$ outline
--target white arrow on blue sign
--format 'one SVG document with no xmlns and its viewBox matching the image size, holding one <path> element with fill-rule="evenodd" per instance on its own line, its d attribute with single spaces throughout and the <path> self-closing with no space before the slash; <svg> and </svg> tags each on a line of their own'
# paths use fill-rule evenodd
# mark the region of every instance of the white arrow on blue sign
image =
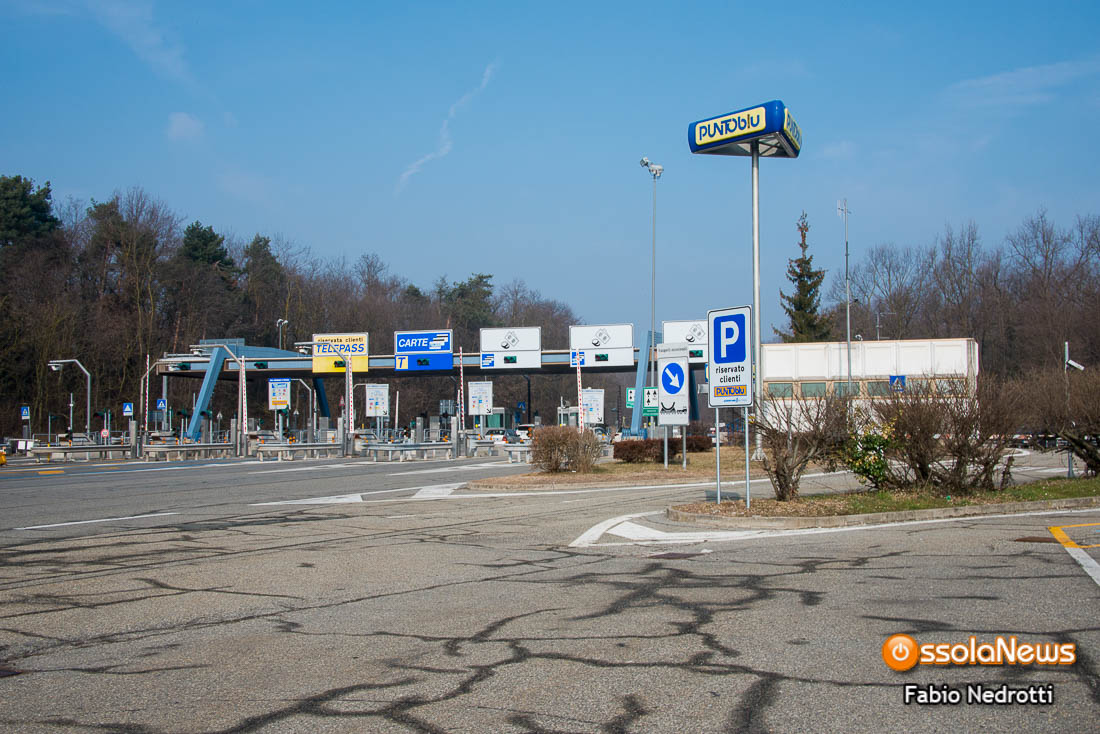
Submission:
<svg viewBox="0 0 1100 734">
<path fill-rule="evenodd" d="M 683 368 L 677 363 L 673 362 L 666 365 L 662 375 L 662 384 L 665 392 L 671 395 L 679 393 L 684 384 L 684 373 Z"/>
<path fill-rule="evenodd" d="M 675 344 L 662 344 L 657 347 L 658 368 L 660 373 L 658 425 L 688 425 L 690 412 L 689 391 L 684 388 L 687 381 L 688 357 L 687 344 L 679 343 Z"/>
</svg>

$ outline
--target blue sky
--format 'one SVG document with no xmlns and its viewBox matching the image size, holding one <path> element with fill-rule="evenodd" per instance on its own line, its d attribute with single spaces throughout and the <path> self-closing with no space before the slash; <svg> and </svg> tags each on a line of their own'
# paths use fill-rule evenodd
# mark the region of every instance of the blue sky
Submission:
<svg viewBox="0 0 1100 734">
<path fill-rule="evenodd" d="M 905 10 L 890 4 L 608 3 L 144 2 L 56 0 L 0 1 L 0 48 L 6 108 L 0 119 L 0 173 L 51 181 L 56 199 L 107 199 L 116 191 L 139 185 L 183 216 L 244 239 L 262 232 L 331 259 L 376 251 L 393 270 L 421 287 L 486 271 L 501 285 L 518 277 L 545 296 L 568 302 L 586 323 L 633 322 L 638 341 L 649 320 L 652 177 L 637 164 L 643 154 L 666 168 L 657 188 L 657 319 L 704 318 L 706 309 L 751 303 L 751 195 L 749 159 L 690 155 L 685 132 L 692 121 L 778 98 L 790 107 L 803 131 L 803 152 L 798 160 L 764 160 L 761 165 L 762 313 L 766 340 L 783 319 L 778 300 L 788 259 L 797 255 L 796 219 L 806 210 L 815 265 L 843 273 L 843 224 L 836 214 L 836 200 L 847 197 L 852 261 L 875 244 L 928 245 L 948 226 L 974 220 L 986 246 L 996 246 L 1040 207 L 1064 227 L 1080 215 L 1100 214 L 1099 149 L 1091 137 L 1100 126 L 1100 5 L 1093 3 L 922 3 Z"/>
</svg>

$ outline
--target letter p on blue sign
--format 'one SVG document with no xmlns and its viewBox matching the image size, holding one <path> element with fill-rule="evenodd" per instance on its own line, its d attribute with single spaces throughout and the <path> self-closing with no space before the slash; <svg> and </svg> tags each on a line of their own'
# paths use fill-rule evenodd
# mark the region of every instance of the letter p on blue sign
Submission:
<svg viewBox="0 0 1100 734">
<path fill-rule="evenodd" d="M 713 331 L 711 337 L 711 343 L 712 359 L 718 363 L 745 362 L 747 353 L 746 326 L 746 316 L 742 313 L 715 317 L 713 321 Z"/>
</svg>

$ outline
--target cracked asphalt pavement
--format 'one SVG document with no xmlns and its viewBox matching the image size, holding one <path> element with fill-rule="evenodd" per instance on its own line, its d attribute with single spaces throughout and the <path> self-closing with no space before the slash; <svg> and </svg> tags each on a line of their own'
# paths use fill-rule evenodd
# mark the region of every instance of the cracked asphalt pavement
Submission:
<svg viewBox="0 0 1100 734">
<path fill-rule="evenodd" d="M 41 474 L 41 466 L 0 474 L 0 731 L 24 732 L 781 732 L 1100 731 L 1100 587 L 1046 528 L 1060 525 L 1096 559 L 1100 511 L 1064 512 L 668 545 L 622 542 L 573 547 L 569 544 L 601 521 L 703 498 L 703 487 L 473 496 L 449 488 L 468 479 L 526 470 L 490 460 L 375 465 L 345 461 L 287 463 L 211 462 L 207 466 L 65 465 L 60 474 Z M 881 644 L 895 632 L 936 643 L 1015 634 L 1021 641 L 1075 643 L 1077 662 L 1066 666 L 921 666 L 900 674 L 883 664 Z M 1053 685 L 1055 703 L 1041 706 L 905 705 L 902 685 Z M 655 517 L 650 526 L 668 530 L 671 524 Z"/>
</svg>

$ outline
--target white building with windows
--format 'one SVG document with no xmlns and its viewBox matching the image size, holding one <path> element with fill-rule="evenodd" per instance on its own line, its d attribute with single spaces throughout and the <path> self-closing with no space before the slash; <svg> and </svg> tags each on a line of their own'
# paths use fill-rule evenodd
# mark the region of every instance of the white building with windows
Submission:
<svg viewBox="0 0 1100 734">
<path fill-rule="evenodd" d="M 928 388 L 944 394 L 974 393 L 979 369 L 979 350 L 976 340 L 969 338 L 945 339 L 853 341 L 851 345 L 851 373 L 852 391 L 855 398 L 889 394 L 891 377 L 903 376 L 907 388 Z M 848 355 L 846 342 L 762 344 L 762 368 L 765 397 L 820 397 L 830 393 L 843 395 L 848 388 Z"/>
</svg>

